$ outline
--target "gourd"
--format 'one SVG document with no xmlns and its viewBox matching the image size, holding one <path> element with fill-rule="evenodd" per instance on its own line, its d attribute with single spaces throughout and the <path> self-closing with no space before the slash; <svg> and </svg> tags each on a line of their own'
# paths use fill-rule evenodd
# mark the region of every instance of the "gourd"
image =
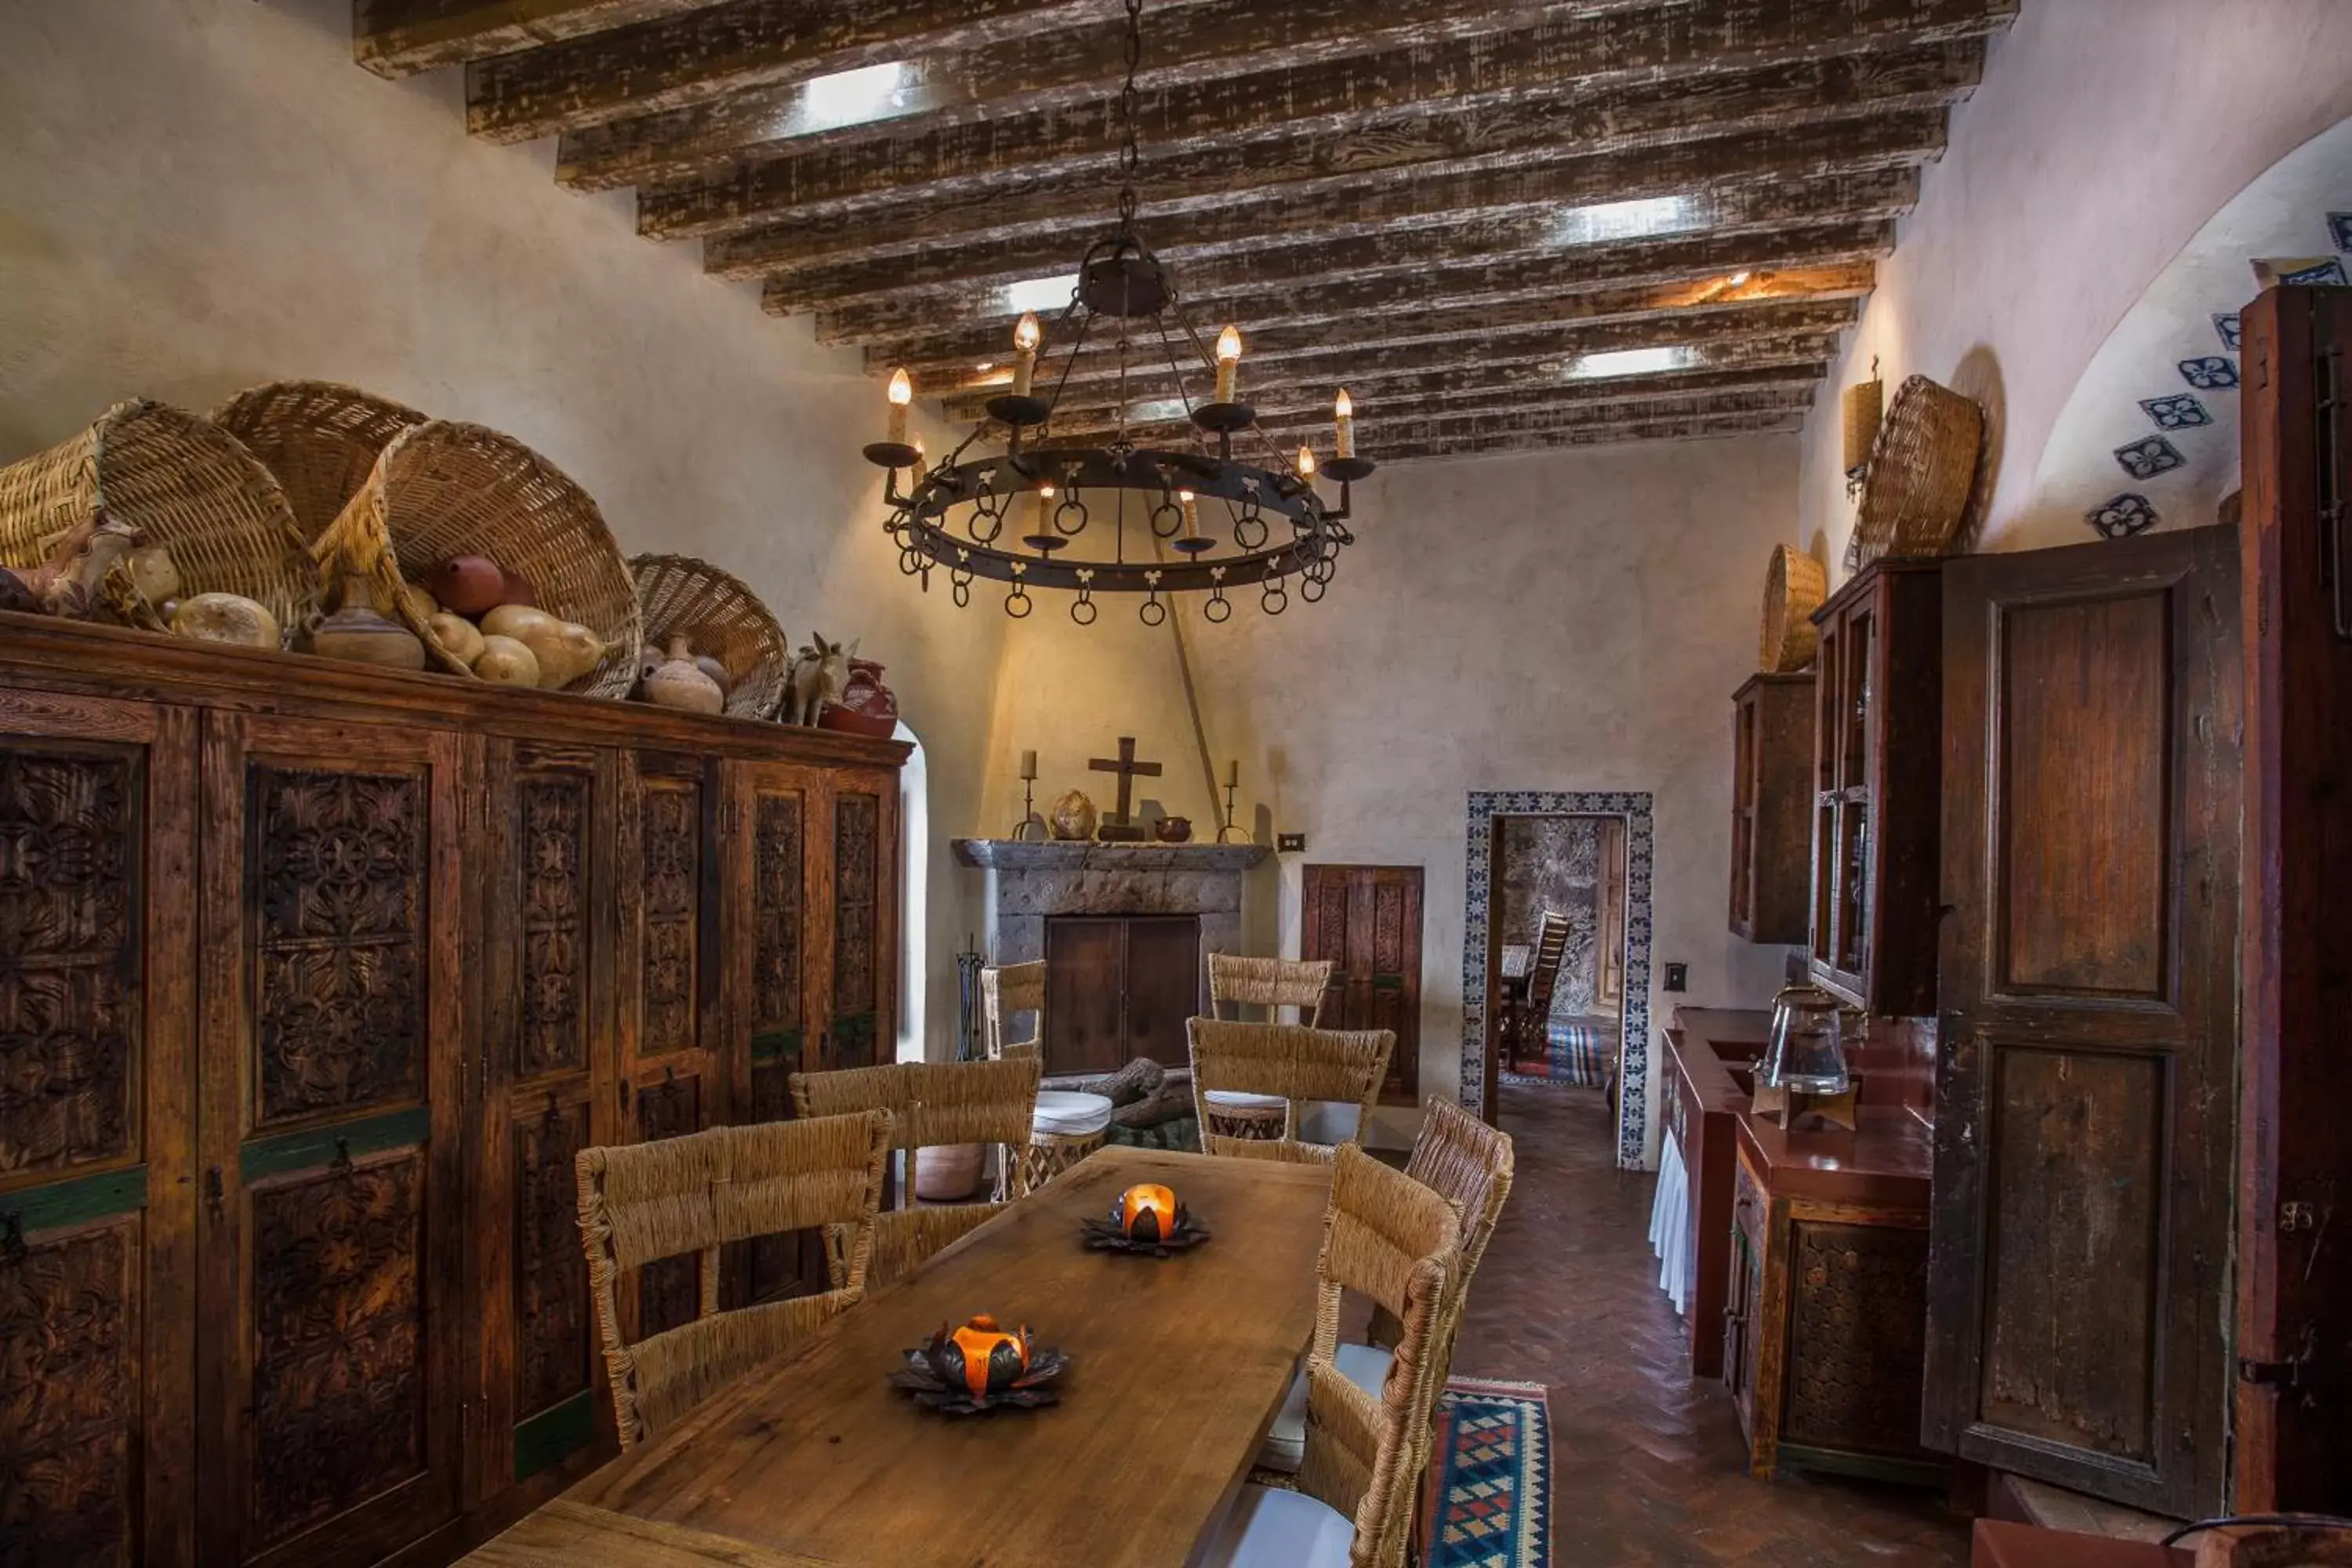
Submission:
<svg viewBox="0 0 2352 1568">
<path fill-rule="evenodd" d="M 482 617 L 482 630 L 490 636 L 509 637 L 529 647 L 537 659 L 541 685 L 551 688 L 563 687 L 592 670 L 605 650 L 605 646 L 591 628 L 561 619 L 531 606 L 503 604 Z"/>
<path fill-rule="evenodd" d="M 425 623 L 436 642 L 451 656 L 470 668 L 484 651 L 486 637 L 470 620 L 448 611 L 441 611 L 431 616 Z"/>
<path fill-rule="evenodd" d="M 260 604 L 239 595 L 215 592 L 196 595 L 180 602 L 172 619 L 172 630 L 181 637 L 271 650 L 280 646 L 280 628 L 270 612 Z"/>
<path fill-rule="evenodd" d="M 479 678 L 490 683 L 531 687 L 538 686 L 541 674 L 536 658 L 529 645 L 499 634 L 484 637 L 485 647 L 472 664 L 473 672 Z"/>
</svg>

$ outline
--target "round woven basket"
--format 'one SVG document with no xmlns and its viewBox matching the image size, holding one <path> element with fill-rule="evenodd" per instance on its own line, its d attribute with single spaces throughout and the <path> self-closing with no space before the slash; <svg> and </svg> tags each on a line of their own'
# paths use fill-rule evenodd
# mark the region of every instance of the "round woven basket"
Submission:
<svg viewBox="0 0 2352 1568">
<path fill-rule="evenodd" d="M 697 558 L 667 554 L 643 554 L 630 559 L 647 646 L 665 649 L 671 637 L 683 635 L 694 653 L 716 658 L 728 671 L 727 711 L 732 717 L 772 719 L 782 705 L 789 679 L 791 655 L 785 633 L 753 591 L 733 574 Z"/>
<path fill-rule="evenodd" d="M 1763 600 L 1759 640 L 1759 668 L 1768 673 L 1786 673 L 1801 669 L 1815 658 L 1819 633 L 1811 617 L 1826 597 L 1827 569 L 1808 555 L 1786 544 L 1776 546 L 1769 560 Z"/>
<path fill-rule="evenodd" d="M 430 658 L 452 673 L 471 674 L 433 639 L 401 585 L 409 574 L 420 580 L 433 566 L 459 554 L 483 554 L 530 583 L 540 608 L 590 628 L 609 646 L 595 668 L 563 689 L 598 697 L 625 698 L 635 680 L 642 638 L 639 605 L 631 575 L 593 499 L 551 463 L 517 440 L 480 426 L 430 420 L 403 431 L 383 448 L 364 485 L 311 547 L 323 572 L 363 574 L 373 583 L 376 599 L 425 641 Z"/>
<path fill-rule="evenodd" d="M 1984 428 L 1983 410 L 1973 401 L 1923 376 L 1913 375 L 1901 384 L 1879 427 L 1861 490 L 1855 533 L 1857 565 L 1885 557 L 1925 557 L 1948 553 L 1965 516 L 1974 486 Z"/>
<path fill-rule="evenodd" d="M 365 483 L 383 448 L 404 429 L 426 422 L 426 415 L 349 386 L 326 381 L 270 382 L 238 393 L 212 412 L 212 421 L 236 437 L 278 478 L 306 542 L 317 540 Z"/>
<path fill-rule="evenodd" d="M 263 604 L 287 633 L 299 627 L 319 607 L 319 578 L 278 481 L 236 439 L 200 416 L 153 401 L 135 400 L 118 404 L 74 438 L 0 469 L 0 564 L 20 569 L 42 564 L 67 533 L 100 511 L 140 530 L 144 542 L 166 547 L 182 578 L 184 595 L 223 591 Z"/>
</svg>

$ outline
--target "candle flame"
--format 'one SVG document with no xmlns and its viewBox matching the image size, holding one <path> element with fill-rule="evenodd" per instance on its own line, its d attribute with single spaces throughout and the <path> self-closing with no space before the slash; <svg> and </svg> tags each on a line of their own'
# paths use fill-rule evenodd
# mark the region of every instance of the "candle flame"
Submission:
<svg viewBox="0 0 2352 1568">
<path fill-rule="evenodd" d="M 1042 340 L 1042 327 L 1034 311 L 1024 312 L 1017 324 L 1013 337 L 1016 350 L 1026 352 L 1035 351 Z"/>
<path fill-rule="evenodd" d="M 1315 476 L 1317 469 L 1317 460 L 1310 447 L 1302 446 L 1298 452 L 1297 469 L 1302 478 L 1310 479 Z"/>
<path fill-rule="evenodd" d="M 889 381 L 887 395 L 889 402 L 894 405 L 904 406 L 910 404 L 913 395 L 912 382 L 906 369 L 902 367 L 895 370 Z"/>
<path fill-rule="evenodd" d="M 1236 326 L 1227 323 L 1220 332 L 1215 344 L 1215 355 L 1221 361 L 1236 363 L 1243 353 L 1243 341 Z"/>
<path fill-rule="evenodd" d="M 1335 400 L 1334 408 L 1335 417 L 1342 419 L 1351 418 L 1353 414 L 1352 402 L 1349 393 L 1343 388 L 1339 391 Z"/>
</svg>

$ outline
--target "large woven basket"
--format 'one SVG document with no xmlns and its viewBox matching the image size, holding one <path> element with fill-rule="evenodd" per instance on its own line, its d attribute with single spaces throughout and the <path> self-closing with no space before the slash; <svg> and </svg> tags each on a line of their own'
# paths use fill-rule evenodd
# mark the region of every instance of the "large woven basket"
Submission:
<svg viewBox="0 0 2352 1568">
<path fill-rule="evenodd" d="M 723 569 L 692 557 L 646 553 L 632 558 L 628 564 L 635 581 L 646 643 L 656 649 L 665 648 L 672 637 L 684 636 L 694 653 L 716 658 L 728 671 L 727 711 L 732 717 L 772 719 L 782 706 L 789 678 L 791 653 L 784 631 L 749 586 Z"/>
<path fill-rule="evenodd" d="M 318 609 L 319 578 L 278 483 L 236 440 L 200 416 L 153 401 L 118 403 L 76 437 L 0 469 L 0 563 L 19 569 L 42 564 L 65 535 L 100 510 L 140 530 L 145 543 L 165 546 L 181 575 L 184 595 L 226 591 L 261 603 L 289 633 Z"/>
<path fill-rule="evenodd" d="M 1769 560 L 1763 600 L 1759 642 L 1759 668 L 1770 674 L 1800 671 L 1815 658 L 1819 632 L 1811 616 L 1826 598 L 1827 569 L 1808 555 L 1786 544 L 1776 546 Z"/>
<path fill-rule="evenodd" d="M 404 429 L 426 422 L 426 415 L 352 387 L 325 381 L 269 382 L 239 393 L 214 410 L 211 420 L 238 438 L 270 471 L 281 485 L 305 541 L 315 541 L 335 520 L 366 481 L 383 448 Z"/>
<path fill-rule="evenodd" d="M 432 638 L 401 585 L 455 555 L 481 553 L 530 582 L 541 609 L 586 626 L 609 646 L 596 667 L 564 689 L 609 699 L 625 697 L 635 682 L 642 641 L 640 611 L 631 575 L 593 500 L 575 482 L 522 443 L 483 426 L 432 420 L 404 431 L 385 447 L 364 485 L 311 548 L 324 572 L 362 574 L 372 579 L 377 599 L 425 640 L 430 657 L 454 673 L 471 674 Z"/>
<path fill-rule="evenodd" d="M 1923 376 L 1913 375 L 1902 383 L 1879 427 L 1863 484 L 1854 536 L 1858 566 L 1884 557 L 1923 557 L 1948 554 L 1966 515 L 1976 479 L 1984 430 L 1983 410 L 1973 401 Z"/>
</svg>

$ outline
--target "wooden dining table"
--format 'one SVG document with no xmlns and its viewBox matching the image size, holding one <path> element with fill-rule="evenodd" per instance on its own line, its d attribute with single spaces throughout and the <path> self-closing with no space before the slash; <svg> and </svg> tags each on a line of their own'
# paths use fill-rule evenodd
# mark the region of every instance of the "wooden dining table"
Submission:
<svg viewBox="0 0 2352 1568">
<path fill-rule="evenodd" d="M 1178 1568 L 1231 1505 L 1278 1409 L 1312 1331 L 1316 1268 L 1329 1187 L 1329 1168 L 1117 1147 L 1102 1150 L 706 1404 L 675 1427 L 616 1459 L 467 1559 L 467 1567 L 729 1568 Z M 886 1382 L 909 1348 L 976 1313 L 989 1313 L 1071 1356 L 1056 1405 L 955 1417 L 928 1410 Z M 1129 1184 L 1165 1184 L 1213 1232 L 1210 1241 L 1166 1258 L 1087 1250 L 1080 1221 L 1106 1215 Z"/>
</svg>

